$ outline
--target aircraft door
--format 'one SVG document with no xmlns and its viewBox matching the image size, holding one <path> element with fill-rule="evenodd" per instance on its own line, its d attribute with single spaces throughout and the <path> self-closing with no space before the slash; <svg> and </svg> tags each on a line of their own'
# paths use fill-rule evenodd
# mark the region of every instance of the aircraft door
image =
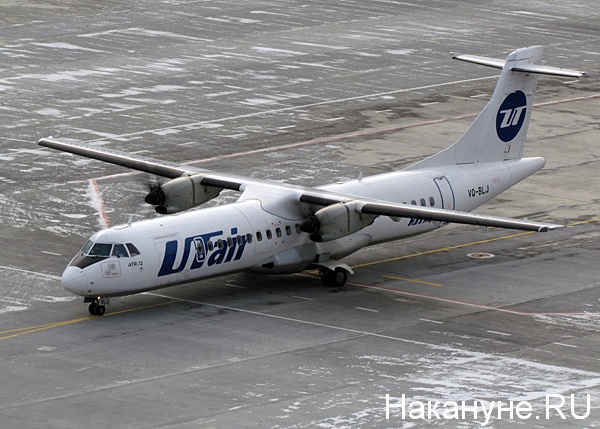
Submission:
<svg viewBox="0 0 600 429">
<path fill-rule="evenodd" d="M 441 200 L 442 209 L 455 210 L 455 196 L 451 185 L 446 176 L 442 176 L 433 179 L 436 186 L 440 194 Z"/>
</svg>

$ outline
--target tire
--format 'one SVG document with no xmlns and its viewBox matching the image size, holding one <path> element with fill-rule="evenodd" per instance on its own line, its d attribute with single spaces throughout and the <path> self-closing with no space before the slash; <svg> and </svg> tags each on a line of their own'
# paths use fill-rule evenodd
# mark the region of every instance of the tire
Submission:
<svg viewBox="0 0 600 429">
<path fill-rule="evenodd" d="M 348 276 L 348 272 L 345 270 L 341 268 L 336 268 L 334 272 L 333 273 L 332 285 L 336 287 L 340 287 L 344 286 L 347 280 Z"/>
<path fill-rule="evenodd" d="M 344 286 L 347 280 L 348 276 L 348 272 L 342 268 L 336 268 L 335 270 L 331 270 L 326 268 L 320 268 L 319 271 L 321 280 L 325 286 L 341 287 Z"/>
<path fill-rule="evenodd" d="M 94 302 L 93 302 L 89 305 L 88 310 L 91 315 L 98 315 L 96 314 L 97 304 Z"/>
</svg>

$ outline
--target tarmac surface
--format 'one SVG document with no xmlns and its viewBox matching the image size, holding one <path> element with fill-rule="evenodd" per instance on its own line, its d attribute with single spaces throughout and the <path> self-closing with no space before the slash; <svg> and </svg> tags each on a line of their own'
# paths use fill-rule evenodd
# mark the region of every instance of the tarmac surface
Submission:
<svg viewBox="0 0 600 429">
<path fill-rule="evenodd" d="M 600 12 L 595 1 L 424 1 L 230 2 L 226 1 L 53 2 L 4 1 L 0 7 L 0 428 L 407 428 L 425 425 L 449 427 L 600 427 L 600 174 L 600 83 L 594 75 L 600 68 Z M 451 225 L 427 235 L 365 249 L 346 259 L 357 272 L 343 289 L 326 289 L 312 273 L 270 277 L 240 274 L 113 300 L 104 317 L 89 317 L 86 305 L 60 287 L 60 274 L 71 258 L 97 229 L 156 214 L 142 201 L 152 177 L 35 146 L 38 138 L 52 136 L 227 172 L 308 185 L 325 184 L 402 168 L 452 144 L 481 110 L 495 87 L 497 70 L 450 60 L 449 51 L 503 58 L 516 47 L 545 45 L 545 64 L 588 71 L 593 75 L 578 81 L 541 77 L 525 155 L 546 157 L 547 167 L 483 207 L 477 212 L 569 224 L 570 228 L 539 234 Z M 386 394 L 392 403 L 466 401 L 455 413 L 439 408 L 424 421 L 416 408 L 386 408 Z M 475 399 L 487 406 L 499 400 L 506 408 L 486 419 L 481 407 L 476 418 L 471 408 Z M 508 411 L 510 402 L 530 401 L 531 413 Z M 563 418 L 545 403 L 555 404 L 564 395 Z M 215 204 L 236 200 L 236 193 L 225 193 Z"/>
</svg>

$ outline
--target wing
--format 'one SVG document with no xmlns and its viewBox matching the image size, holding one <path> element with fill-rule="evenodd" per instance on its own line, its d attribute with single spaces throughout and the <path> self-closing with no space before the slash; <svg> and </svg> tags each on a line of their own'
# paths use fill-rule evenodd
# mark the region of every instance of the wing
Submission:
<svg viewBox="0 0 600 429">
<path fill-rule="evenodd" d="M 241 191 L 257 187 L 280 188 L 282 192 L 287 192 L 289 196 L 288 203 L 309 205 L 317 218 L 323 209 L 341 207 L 348 213 L 356 213 L 367 216 L 367 221 L 357 224 L 355 232 L 367 226 L 376 216 L 388 216 L 395 220 L 399 218 L 408 218 L 513 229 L 543 232 L 563 227 L 559 225 L 476 214 L 429 207 L 424 207 L 371 199 L 317 189 L 245 177 L 159 161 L 154 159 L 94 148 L 78 144 L 63 142 L 48 138 L 44 138 L 38 141 L 38 145 L 90 158 L 171 179 L 163 188 L 172 182 L 185 181 L 194 181 L 193 189 L 204 188 L 205 194 L 193 195 L 191 205 L 173 204 L 174 209 L 160 211 L 158 207 L 165 207 L 158 200 L 146 201 L 157 206 L 158 213 L 170 213 L 196 206 L 216 196 L 221 189 Z M 303 227 L 308 232 L 316 232 L 307 224 Z M 211 193 L 208 188 L 220 190 Z"/>
<path fill-rule="evenodd" d="M 366 215 L 387 216 L 395 220 L 399 218 L 411 218 L 425 220 L 503 228 L 541 232 L 545 232 L 565 226 L 560 225 L 484 215 L 430 207 L 426 207 L 397 203 L 359 198 L 348 196 L 344 198 L 336 198 L 333 194 L 314 192 L 303 193 L 300 198 L 301 202 L 325 207 L 340 204 L 351 205 L 353 210 Z"/>
<path fill-rule="evenodd" d="M 154 159 L 138 156 L 136 157 L 116 151 L 102 150 L 82 145 L 54 140 L 50 137 L 41 139 L 37 143 L 38 145 L 81 156 L 128 168 L 139 171 L 148 173 L 167 178 L 172 179 L 187 175 L 199 174 L 203 176 L 201 184 L 207 186 L 212 186 L 239 191 L 242 184 L 240 181 L 230 180 L 228 175 L 220 175 L 207 170 L 159 161 Z"/>
</svg>

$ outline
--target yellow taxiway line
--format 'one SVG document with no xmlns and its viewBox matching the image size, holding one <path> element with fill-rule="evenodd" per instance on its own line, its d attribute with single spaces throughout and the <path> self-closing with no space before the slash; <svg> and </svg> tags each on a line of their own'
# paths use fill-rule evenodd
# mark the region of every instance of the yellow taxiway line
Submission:
<svg viewBox="0 0 600 429">
<path fill-rule="evenodd" d="M 28 334 L 72 324 L 86 321 L 97 320 L 107 317 L 130 312 L 151 308 L 170 304 L 177 301 L 167 301 L 169 302 L 160 303 L 111 312 L 102 317 L 96 316 L 90 316 L 63 321 L 46 324 L 13 329 L 9 330 L 0 331 L 0 341 Z"/>
<path fill-rule="evenodd" d="M 394 280 L 403 281 L 421 284 L 432 286 L 440 287 L 444 286 L 441 284 L 435 283 L 419 280 L 399 277 L 387 275 L 382 275 L 381 277 Z"/>
</svg>

